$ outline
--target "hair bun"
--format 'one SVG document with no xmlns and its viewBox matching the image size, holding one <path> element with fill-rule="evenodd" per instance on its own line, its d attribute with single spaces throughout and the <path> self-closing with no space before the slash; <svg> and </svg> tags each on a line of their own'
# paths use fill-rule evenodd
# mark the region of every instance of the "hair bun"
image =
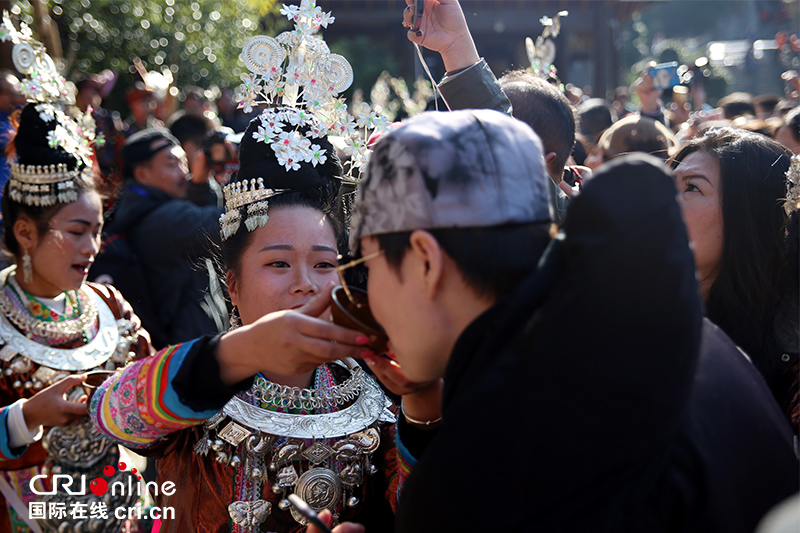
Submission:
<svg viewBox="0 0 800 533">
<path fill-rule="evenodd" d="M 240 169 L 237 175 L 232 181 L 239 181 L 262 178 L 267 189 L 285 189 L 302 193 L 322 193 L 328 203 L 332 203 L 339 191 L 342 168 L 334 147 L 326 137 L 316 138 L 312 140 L 326 152 L 327 159 L 324 163 L 314 166 L 310 163 L 300 162 L 299 170 L 288 170 L 278 162 L 275 152 L 269 144 L 257 141 L 253 136 L 261 124 L 259 117 L 255 117 L 249 124 L 243 135 L 239 150 Z M 299 128 L 298 132 L 305 134 L 308 128 Z"/>
<path fill-rule="evenodd" d="M 19 121 L 19 126 L 14 141 L 14 146 L 20 164 L 27 165 L 48 165 L 62 163 L 66 164 L 69 170 L 75 169 L 78 164 L 77 159 L 59 146 L 51 147 L 48 140 L 49 132 L 54 131 L 58 123 L 56 119 L 46 123 L 36 109 L 37 103 L 29 103 L 22 110 Z"/>
</svg>

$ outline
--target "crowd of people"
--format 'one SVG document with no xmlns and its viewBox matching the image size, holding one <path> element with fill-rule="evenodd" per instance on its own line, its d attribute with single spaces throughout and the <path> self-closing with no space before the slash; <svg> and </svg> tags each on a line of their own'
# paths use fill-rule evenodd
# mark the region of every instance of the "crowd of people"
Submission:
<svg viewBox="0 0 800 533">
<path fill-rule="evenodd" d="M 147 531 L 157 519 L 163 532 L 320 531 L 292 499 L 299 495 L 335 533 L 457 531 L 789 532 L 800 523 L 800 406 L 800 133 L 800 89 L 778 100 L 731 93 L 712 110 L 699 94 L 690 102 L 666 102 L 647 71 L 632 86 L 641 106 L 632 110 L 622 89 L 613 103 L 564 91 L 557 78 L 525 70 L 495 75 L 477 51 L 458 0 L 426 0 L 419 29 L 413 28 L 413 0 L 402 16 L 411 42 L 440 54 L 447 73 L 436 89 L 446 111 L 431 111 L 390 126 L 367 105 L 348 108 L 339 96 L 352 80 L 351 67 L 315 34 L 333 19 L 310 0 L 283 9 L 296 28 L 277 37 L 257 36 L 246 42 L 241 59 L 252 74 L 231 107 L 228 91 L 213 112 L 202 88 L 187 89 L 183 109 L 176 111 L 143 79 L 127 92 L 132 119 L 121 125 L 100 107 L 117 76 L 105 71 L 68 84 L 54 68 L 35 71 L 18 57 L 24 47 L 41 67 L 54 64 L 31 34 L 11 28 L 19 73 L 0 72 L 0 128 L 8 132 L 1 204 L 8 267 L 0 272 L 0 532 Z M 94 480 L 82 493 L 62 489 L 66 478 Z"/>
</svg>

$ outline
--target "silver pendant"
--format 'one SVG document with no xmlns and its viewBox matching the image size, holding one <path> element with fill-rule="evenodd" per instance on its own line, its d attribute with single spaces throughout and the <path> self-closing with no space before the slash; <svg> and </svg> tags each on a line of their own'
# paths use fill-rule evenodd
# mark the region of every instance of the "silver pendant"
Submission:
<svg viewBox="0 0 800 533">
<path fill-rule="evenodd" d="M 290 465 L 281 469 L 276 476 L 276 481 L 278 486 L 282 488 L 289 488 L 295 485 L 298 479 L 298 475 L 294 467 Z"/>
<path fill-rule="evenodd" d="M 296 485 L 294 492 L 304 500 L 313 509 L 318 512 L 326 508 L 334 512 L 342 495 L 342 483 L 338 476 L 330 470 L 325 468 L 313 468 L 300 476 Z M 306 525 L 309 521 L 292 506 L 291 514 L 298 523 Z"/>
<path fill-rule="evenodd" d="M 236 524 L 241 526 L 248 527 L 258 526 L 268 517 L 271 512 L 271 503 L 260 499 L 253 501 L 238 501 L 234 502 L 228 506 L 228 511 L 232 521 Z"/>
<path fill-rule="evenodd" d="M 234 446 L 238 446 L 241 442 L 251 434 L 251 432 L 233 421 L 230 421 L 218 434 L 219 437 Z"/>
<path fill-rule="evenodd" d="M 210 448 L 211 443 L 208 437 L 208 431 L 199 440 L 194 447 L 194 453 L 204 456 L 207 455 Z"/>
<path fill-rule="evenodd" d="M 363 453 L 367 453 L 367 454 L 375 452 L 378 448 L 380 444 L 380 433 L 374 428 L 370 428 L 363 431 L 350 435 L 349 438 L 358 442 L 358 443 L 362 448 Z"/>
<path fill-rule="evenodd" d="M 277 436 L 264 433 L 258 433 L 247 438 L 246 443 L 246 450 L 256 455 L 263 455 L 268 452 L 277 439 Z"/>
<path fill-rule="evenodd" d="M 333 454 L 334 450 L 326 443 L 321 441 L 315 443 L 310 447 L 305 450 L 302 454 L 302 456 L 308 459 L 312 464 L 320 464 Z"/>
</svg>

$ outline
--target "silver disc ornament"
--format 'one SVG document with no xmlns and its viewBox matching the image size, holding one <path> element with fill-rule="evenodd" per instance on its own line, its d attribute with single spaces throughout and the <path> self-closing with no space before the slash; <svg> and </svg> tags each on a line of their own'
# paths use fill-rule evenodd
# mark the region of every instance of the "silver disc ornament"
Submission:
<svg viewBox="0 0 800 533">
<path fill-rule="evenodd" d="M 331 470 L 324 468 L 313 468 L 302 474 L 297 481 L 294 492 L 300 497 L 313 509 L 317 512 L 327 508 L 335 513 L 337 505 L 342 495 L 342 483 L 338 476 Z M 309 521 L 292 506 L 291 513 L 294 519 L 305 526 Z"/>
<path fill-rule="evenodd" d="M 21 74 L 29 74 L 35 65 L 35 53 L 33 47 L 28 43 L 23 42 L 15 45 L 12 51 L 12 60 L 15 67 Z"/>
<path fill-rule="evenodd" d="M 328 82 L 334 89 L 337 94 L 347 89 L 353 83 L 353 71 L 351 66 L 347 60 L 342 56 L 337 54 L 332 54 L 328 57 L 329 62 L 326 66 L 326 77 Z"/>
<path fill-rule="evenodd" d="M 258 35 L 248 39 L 242 49 L 241 58 L 244 64 L 250 71 L 261 75 L 265 75 L 271 73 L 273 69 L 279 69 L 286 56 L 286 51 L 278 41 L 271 37 L 263 35 Z"/>
</svg>

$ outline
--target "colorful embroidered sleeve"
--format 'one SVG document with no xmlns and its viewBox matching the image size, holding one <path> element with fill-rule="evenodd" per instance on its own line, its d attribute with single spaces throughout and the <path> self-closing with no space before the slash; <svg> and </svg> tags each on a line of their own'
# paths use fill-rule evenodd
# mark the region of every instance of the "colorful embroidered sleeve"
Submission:
<svg viewBox="0 0 800 533">
<path fill-rule="evenodd" d="M 395 444 L 397 456 L 397 475 L 399 479 L 396 490 L 397 494 L 397 500 L 400 501 L 402 490 L 406 480 L 413 470 L 422 454 L 429 444 L 438 433 L 436 428 L 424 430 L 419 429 L 407 423 L 402 416 L 398 416 L 396 428 L 396 433 Z"/>
<path fill-rule="evenodd" d="M 8 417 L 10 405 L 0 408 L 0 460 L 11 460 L 18 459 L 27 448 L 26 446 L 14 449 L 20 452 L 18 454 L 14 453 L 9 446 Z"/>
<path fill-rule="evenodd" d="M 134 449 L 146 448 L 168 434 L 200 423 L 214 414 L 219 410 L 195 411 L 180 398 L 173 385 L 174 379 L 188 355 L 202 339 L 166 348 L 155 355 L 131 364 L 107 380 L 96 391 L 90 403 L 90 414 L 99 430 L 109 438 Z"/>
</svg>

